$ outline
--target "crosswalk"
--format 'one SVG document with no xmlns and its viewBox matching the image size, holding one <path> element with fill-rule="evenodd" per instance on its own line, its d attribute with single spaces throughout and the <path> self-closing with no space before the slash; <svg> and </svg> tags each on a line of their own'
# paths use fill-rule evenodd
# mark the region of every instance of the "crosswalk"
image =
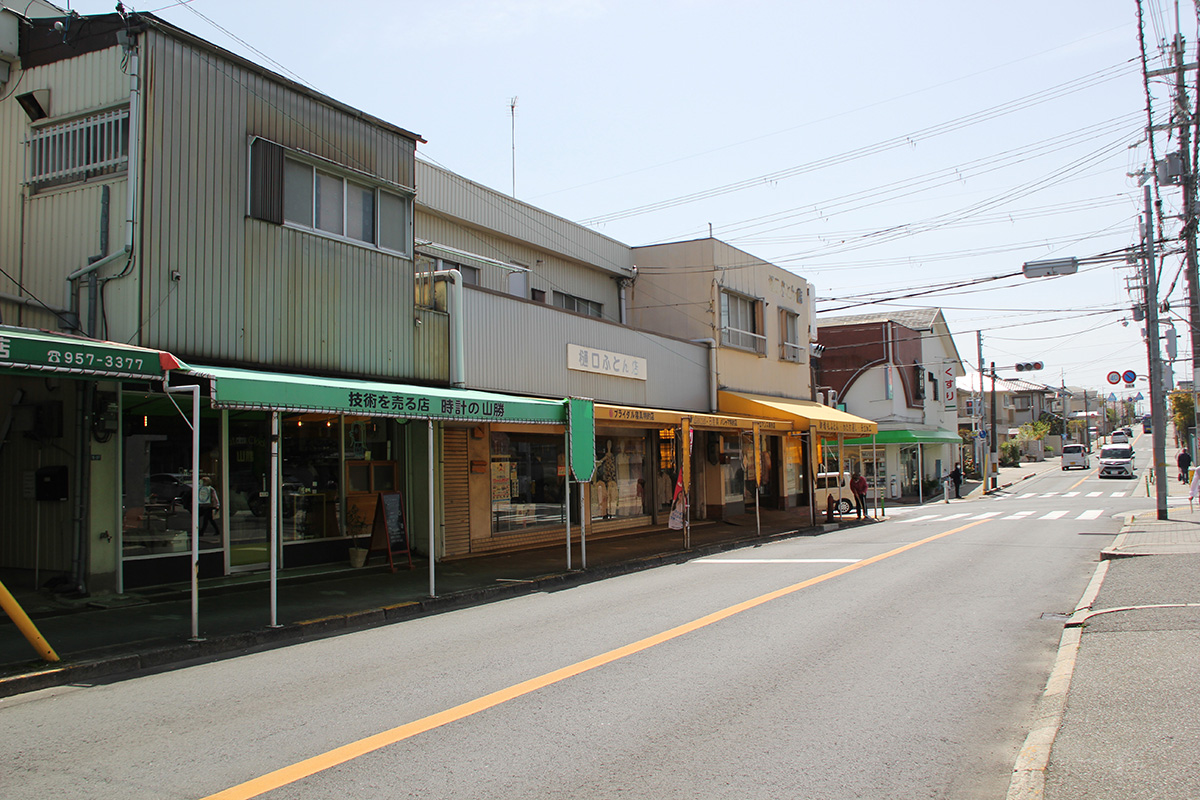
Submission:
<svg viewBox="0 0 1200 800">
<path fill-rule="evenodd" d="M 1070 514 L 1075 514 L 1073 510 L 1058 509 L 1044 512 L 1027 510 L 1018 511 L 1007 514 L 1003 511 L 991 511 L 974 514 L 961 512 L 952 514 L 926 513 L 913 516 L 914 512 L 907 509 L 895 509 L 887 511 L 887 515 L 893 517 L 901 517 L 896 521 L 901 524 L 935 520 L 944 522 L 958 520 L 971 521 L 995 519 L 1006 520 L 1044 520 L 1048 521 L 1064 519 Z M 1104 514 L 1105 509 L 1087 509 L 1070 518 L 1076 520 L 1095 520 Z"/>
</svg>

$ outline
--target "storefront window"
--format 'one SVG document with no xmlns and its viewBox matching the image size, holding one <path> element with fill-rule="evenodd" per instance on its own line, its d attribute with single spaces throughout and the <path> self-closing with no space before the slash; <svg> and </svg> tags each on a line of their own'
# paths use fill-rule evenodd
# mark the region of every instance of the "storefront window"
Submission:
<svg viewBox="0 0 1200 800">
<path fill-rule="evenodd" d="M 617 436 L 599 435 L 597 439 L 596 467 L 593 477 L 591 497 L 591 515 L 593 519 L 607 519 L 642 516 L 648 513 L 647 487 L 645 477 L 646 440 L 641 436 Z"/>
<path fill-rule="evenodd" d="M 742 460 L 741 443 L 740 435 L 725 436 L 719 434 L 720 449 L 720 459 L 724 489 L 724 502 L 744 502 L 745 472 Z"/>
<path fill-rule="evenodd" d="M 126 395 L 123 419 L 123 556 L 134 557 L 187 552 L 191 550 L 192 434 L 189 423 L 191 410 L 189 398 L 176 398 L 179 408 L 161 396 Z M 219 416 L 215 411 L 202 414 L 200 429 L 200 546 L 202 550 L 220 549 L 224 545 L 219 498 L 221 480 Z"/>
<path fill-rule="evenodd" d="M 799 436 L 791 435 L 784 437 L 785 471 L 784 478 L 785 482 L 784 491 L 786 495 L 794 497 L 804 494 L 805 490 L 803 479 L 803 439 Z"/>
<path fill-rule="evenodd" d="M 565 474 L 564 443 L 562 436 L 493 431 L 491 441 L 492 525 L 495 533 L 524 530 L 533 526 L 563 523 L 563 495 Z"/>
<path fill-rule="evenodd" d="M 281 535 L 284 541 L 335 537 L 340 535 L 337 513 L 341 469 L 339 445 L 340 422 L 338 417 L 314 414 L 286 415 L 281 421 L 282 443 L 282 494 Z"/>
<path fill-rule="evenodd" d="M 676 428 L 666 428 L 657 431 L 657 439 L 659 451 L 656 475 L 656 495 L 659 511 L 669 511 L 671 507 L 678 475 L 677 468 L 677 443 L 679 439 Z"/>
</svg>

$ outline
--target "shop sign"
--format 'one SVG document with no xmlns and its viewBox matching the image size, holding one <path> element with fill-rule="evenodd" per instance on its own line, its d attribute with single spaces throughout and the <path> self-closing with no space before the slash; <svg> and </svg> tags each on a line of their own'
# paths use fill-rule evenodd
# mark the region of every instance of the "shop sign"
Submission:
<svg viewBox="0 0 1200 800">
<path fill-rule="evenodd" d="M 567 343 L 567 365 L 569 369 L 629 379 L 647 380 L 648 363 L 645 358 Z"/>
<path fill-rule="evenodd" d="M 158 351 L 128 350 L 64 338 L 29 338 L 0 334 L 0 367 L 9 366 L 51 372 L 162 379 L 162 370 Z"/>
<path fill-rule="evenodd" d="M 413 414 L 466 419 L 490 418 L 501 419 L 505 418 L 505 403 L 500 401 L 460 398 L 438 398 L 381 391 L 377 392 L 349 391 L 347 395 L 347 407 L 352 410 L 390 414 Z"/>
<path fill-rule="evenodd" d="M 942 381 L 944 408 L 946 410 L 952 410 L 956 408 L 956 384 L 954 372 L 954 368 L 955 362 L 950 359 L 943 360 L 941 377 Z"/>
</svg>

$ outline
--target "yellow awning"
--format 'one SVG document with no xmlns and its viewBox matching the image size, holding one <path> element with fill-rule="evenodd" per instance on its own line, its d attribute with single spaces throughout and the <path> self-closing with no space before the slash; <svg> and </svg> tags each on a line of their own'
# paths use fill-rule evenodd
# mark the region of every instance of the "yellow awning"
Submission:
<svg viewBox="0 0 1200 800">
<path fill-rule="evenodd" d="M 678 426 L 684 418 L 689 419 L 692 428 L 715 430 L 751 430 L 756 422 L 762 431 L 776 431 L 785 432 L 793 430 L 792 420 L 749 418 L 741 416 L 620 406 L 598 403 L 594 403 L 595 420 L 598 425 L 608 422 L 645 425 L 650 426 Z"/>
<path fill-rule="evenodd" d="M 733 414 L 746 414 L 777 417 L 782 416 L 793 421 L 797 430 L 806 430 L 827 436 L 845 435 L 862 436 L 876 434 L 878 427 L 875 422 L 811 401 L 782 398 L 736 392 L 720 391 L 718 395 L 718 404 L 721 411 Z"/>
</svg>

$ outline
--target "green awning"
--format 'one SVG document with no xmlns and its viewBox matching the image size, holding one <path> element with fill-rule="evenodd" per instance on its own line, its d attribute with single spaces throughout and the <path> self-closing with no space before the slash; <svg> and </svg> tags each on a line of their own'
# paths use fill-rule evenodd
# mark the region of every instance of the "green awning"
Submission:
<svg viewBox="0 0 1200 800">
<path fill-rule="evenodd" d="M 880 431 L 874 438 L 868 437 L 862 437 L 844 440 L 845 445 L 869 445 L 873 442 L 878 445 L 893 444 L 961 444 L 962 440 L 958 433 L 939 429 L 931 431 L 917 430 L 892 430 Z"/>
<path fill-rule="evenodd" d="M 562 401 L 529 398 L 475 391 L 270 372 L 222 367 L 188 366 L 186 372 L 211 380 L 211 403 L 214 408 L 272 410 L 302 413 L 323 413 L 465 422 L 502 422 L 548 424 L 563 424 L 567 421 L 566 404 Z"/>
<path fill-rule="evenodd" d="M 162 351 L 83 337 L 18 328 L 0 326 L 0 371 L 11 373 L 38 372 L 80 377 L 162 381 L 169 370 L 183 368 L 183 364 L 168 353 Z"/>
</svg>

